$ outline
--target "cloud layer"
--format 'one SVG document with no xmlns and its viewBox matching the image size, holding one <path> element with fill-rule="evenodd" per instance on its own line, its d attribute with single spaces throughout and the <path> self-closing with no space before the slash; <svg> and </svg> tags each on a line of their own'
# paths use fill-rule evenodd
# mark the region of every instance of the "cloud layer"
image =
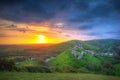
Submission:
<svg viewBox="0 0 120 80">
<path fill-rule="evenodd" d="M 65 36 L 68 37 L 73 36 L 73 35 L 73 34 L 69 32 L 72 30 L 76 33 L 74 35 L 82 35 L 89 36 L 97 38 L 109 38 L 120 39 L 120 4 L 120 0 L 10 0 L 12 1 L 6 0 L 1 0 L 0 5 L 0 18 L 1 20 L 5 20 L 12 21 L 18 23 L 24 23 L 28 24 L 33 23 L 42 23 L 45 25 L 47 24 L 42 22 L 49 21 L 49 24 L 46 25 L 50 26 L 52 28 L 58 27 L 59 29 L 58 33 L 63 33 L 63 31 L 66 32 Z M 10 25 L 9 28 L 15 29 L 19 31 L 25 32 L 29 29 L 25 28 L 17 28 L 16 26 Z M 62 23 L 62 25 L 57 24 L 59 23 Z M 55 30 L 51 29 L 54 31 L 57 31 Z M 62 28 L 62 30 L 60 29 Z"/>
</svg>

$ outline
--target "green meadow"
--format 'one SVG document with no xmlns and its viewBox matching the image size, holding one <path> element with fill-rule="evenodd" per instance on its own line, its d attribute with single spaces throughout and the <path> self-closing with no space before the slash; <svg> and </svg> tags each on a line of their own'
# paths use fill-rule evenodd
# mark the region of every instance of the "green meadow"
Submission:
<svg viewBox="0 0 120 80">
<path fill-rule="evenodd" d="M 24 72 L 26 73 L 22 72 L 1 72 L 0 75 L 0 80 L 120 80 L 120 77 L 112 76 L 103 75 L 95 74 L 91 74 L 77 73 L 28 73 Z"/>
</svg>

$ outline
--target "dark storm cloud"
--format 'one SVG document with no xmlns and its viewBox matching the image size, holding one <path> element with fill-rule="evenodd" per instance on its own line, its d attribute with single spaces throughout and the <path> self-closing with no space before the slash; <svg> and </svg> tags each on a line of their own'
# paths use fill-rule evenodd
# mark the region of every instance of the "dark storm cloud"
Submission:
<svg viewBox="0 0 120 80">
<path fill-rule="evenodd" d="M 34 0 L 36 1 L 32 0 L 1 0 L 0 5 L 0 18 L 5 19 L 16 21 L 24 22 L 25 21 L 41 21 L 53 18 L 56 14 L 63 11 L 64 12 L 68 14 L 68 16 L 66 17 L 68 20 L 69 21 L 75 22 L 79 21 L 78 22 L 90 20 L 93 18 L 98 17 L 103 17 L 107 16 L 112 13 L 120 10 L 120 6 L 119 5 L 120 1 L 118 0 Z"/>
<path fill-rule="evenodd" d="M 71 28 L 75 30 L 77 29 L 82 30 L 91 30 L 91 33 L 87 32 L 85 33 L 88 35 L 99 36 L 103 36 L 106 34 L 108 34 L 112 39 L 113 32 L 112 34 L 111 30 L 115 32 L 120 29 L 119 24 L 120 26 L 120 0 L 0 0 L 0 19 L 11 20 L 11 21 L 20 22 L 27 22 L 25 23 L 32 22 L 41 22 L 45 20 L 50 20 L 57 22 L 57 21 L 61 21 L 66 22 L 64 23 L 71 26 L 64 26 L 64 29 L 69 29 Z M 26 28 L 25 29 L 21 29 L 15 28 L 17 29 L 20 31 L 21 31 L 25 32 Z M 111 25 L 112 27 L 106 29 L 106 26 L 108 26 Z M 116 32 L 119 34 L 120 34 L 120 32 Z M 106 32 L 110 32 L 111 33 L 106 33 Z M 118 34 L 113 34 L 116 35 Z M 65 28 L 66 27 L 68 28 Z"/>
<path fill-rule="evenodd" d="M 113 3 L 113 5 L 116 11 L 120 12 L 120 0 L 111 0 L 111 3 Z"/>
<path fill-rule="evenodd" d="M 55 14 L 61 10 L 65 9 L 63 8 L 66 7 L 66 2 L 63 0 L 58 1 L 58 0 L 34 0 L 36 1 L 32 0 L 10 0 L 12 1 L 6 0 L 1 0 L 0 7 L 0 18 L 10 20 L 23 22 L 36 21 L 34 22 L 39 21 L 41 21 L 52 18 Z"/>
<path fill-rule="evenodd" d="M 71 5 L 73 5 L 71 12 L 72 11 L 73 12 L 70 18 L 68 19 L 73 22 L 73 21 L 77 22 L 78 20 L 78 22 L 85 21 L 89 21 L 94 18 L 99 17 L 104 17 L 109 15 L 111 11 L 112 12 L 114 10 L 112 4 L 111 5 L 110 0 L 103 0 L 105 1 L 101 0 L 75 0 L 75 3 Z"/>
</svg>

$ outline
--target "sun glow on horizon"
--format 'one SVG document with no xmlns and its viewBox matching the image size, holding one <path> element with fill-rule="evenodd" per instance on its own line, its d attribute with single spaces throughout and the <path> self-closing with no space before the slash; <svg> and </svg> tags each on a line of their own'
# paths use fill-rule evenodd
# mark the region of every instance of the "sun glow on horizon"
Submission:
<svg viewBox="0 0 120 80">
<path fill-rule="evenodd" d="M 38 35 L 39 41 L 38 39 L 38 43 L 46 43 L 45 36 L 43 35 Z"/>
</svg>

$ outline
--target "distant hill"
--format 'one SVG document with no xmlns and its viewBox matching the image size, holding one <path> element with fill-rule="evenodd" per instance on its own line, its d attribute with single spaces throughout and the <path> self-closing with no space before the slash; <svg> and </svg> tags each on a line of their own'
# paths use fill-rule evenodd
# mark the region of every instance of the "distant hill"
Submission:
<svg viewBox="0 0 120 80">
<path fill-rule="evenodd" d="M 67 44 L 67 42 L 64 44 L 68 45 L 72 43 L 73 45 L 70 46 L 70 48 L 68 48 L 63 52 L 59 54 L 55 57 L 50 60 L 49 59 L 49 64 L 52 66 L 56 67 L 58 71 L 62 72 L 71 71 L 71 70 L 79 72 L 79 71 L 86 72 L 92 71 L 93 72 L 98 72 L 108 74 L 115 74 L 115 72 L 116 68 L 119 70 L 120 70 L 120 68 L 114 66 L 116 66 L 120 64 L 120 62 L 116 56 L 118 57 L 119 56 L 120 48 L 119 50 L 120 44 L 120 40 L 105 39 L 103 40 L 95 40 L 85 41 L 73 40 L 68 42 Z"/>
<path fill-rule="evenodd" d="M 113 51 L 113 49 L 119 47 L 120 45 L 120 40 L 112 39 L 99 39 L 97 40 L 93 40 L 85 41 L 85 43 L 91 45 L 95 46 L 99 48 L 99 51 Z"/>
</svg>

